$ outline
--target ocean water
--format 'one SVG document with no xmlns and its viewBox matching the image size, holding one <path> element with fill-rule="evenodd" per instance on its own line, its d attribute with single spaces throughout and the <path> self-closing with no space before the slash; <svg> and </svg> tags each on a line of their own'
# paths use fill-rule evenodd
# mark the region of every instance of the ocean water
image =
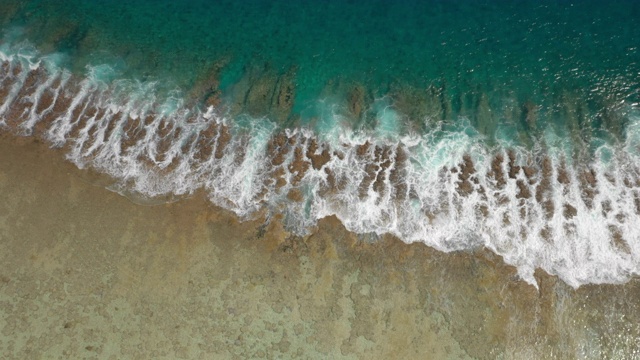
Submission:
<svg viewBox="0 0 640 360">
<path fill-rule="evenodd" d="M 562 1 L 201 1 L 5 1 L 0 5 L 3 32 L 0 47 L 0 124 L 6 132 L 43 138 L 53 146 L 63 148 L 70 162 L 106 173 L 119 181 L 111 189 L 142 202 L 166 201 L 204 189 L 211 201 L 245 218 L 282 214 L 286 230 L 299 234 L 310 232 L 321 218 L 334 215 L 351 231 L 363 234 L 391 234 L 408 243 L 421 242 L 444 252 L 487 248 L 518 269 L 519 277 L 537 287 L 533 272 L 539 268 L 575 287 L 590 283 L 623 283 L 640 271 L 640 31 L 640 2 Z"/>
</svg>

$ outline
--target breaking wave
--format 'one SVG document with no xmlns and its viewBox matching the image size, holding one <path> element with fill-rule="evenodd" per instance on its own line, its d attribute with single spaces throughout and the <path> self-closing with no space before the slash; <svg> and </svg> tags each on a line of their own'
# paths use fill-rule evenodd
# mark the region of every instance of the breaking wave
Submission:
<svg viewBox="0 0 640 360">
<path fill-rule="evenodd" d="M 305 234 L 323 217 L 335 215 L 349 230 L 358 233 L 393 234 L 408 243 L 421 242 L 444 252 L 485 247 L 503 257 L 505 262 L 516 267 L 523 280 L 535 285 L 534 271 L 537 267 L 556 275 L 574 287 L 590 283 L 621 283 L 640 271 L 640 112 L 629 104 L 624 139 L 613 144 L 603 142 L 584 161 L 576 161 L 561 150 L 562 139 L 549 128 L 535 146 L 529 148 L 505 144 L 491 145 L 462 118 L 454 131 L 439 123 L 424 133 L 394 134 L 393 119 L 380 117 L 378 130 L 367 133 L 340 126 L 339 114 L 334 116 L 326 134 L 303 128 L 285 129 L 266 118 L 230 117 L 219 109 L 186 105 L 180 96 L 159 96 L 154 84 L 125 80 L 104 80 L 109 67 L 93 67 L 81 78 L 56 65 L 57 58 L 26 51 L 9 52 L 4 49 L 0 56 L 0 128 L 16 134 L 43 137 L 53 146 L 64 148 L 67 158 L 81 168 L 92 167 L 118 180 L 113 189 L 149 197 L 190 194 L 203 188 L 212 202 L 246 218 L 260 211 L 284 214 L 284 226 L 298 234 Z"/>
</svg>

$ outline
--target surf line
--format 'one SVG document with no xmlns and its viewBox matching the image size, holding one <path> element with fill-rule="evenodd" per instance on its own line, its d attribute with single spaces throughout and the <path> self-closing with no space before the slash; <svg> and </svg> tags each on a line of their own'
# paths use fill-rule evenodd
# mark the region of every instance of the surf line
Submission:
<svg viewBox="0 0 640 360">
<path fill-rule="evenodd" d="M 166 105 L 146 84 L 122 97 L 119 82 L 106 83 L 92 77 L 75 75 L 38 57 L 2 54 L 0 69 L 0 127 L 16 135 L 37 136 L 64 150 L 68 159 L 81 168 L 92 167 L 117 179 L 119 186 L 148 197 L 189 194 L 203 187 L 214 204 L 230 209 L 243 219 L 265 210 L 287 214 L 286 228 L 300 235 L 309 232 L 321 217 L 336 215 L 350 232 L 392 234 L 407 242 L 422 242 L 444 252 L 486 247 L 517 268 L 522 279 L 535 285 L 534 272 L 537 267 L 557 276 L 574 287 L 590 283 L 620 283 L 639 273 L 640 256 L 640 207 L 640 163 L 632 148 L 636 133 L 627 133 L 627 142 L 611 150 L 611 160 L 576 164 L 559 157 L 520 148 L 490 148 L 479 138 L 455 131 L 437 137 L 432 134 L 405 136 L 392 140 L 346 130 L 334 140 L 323 139 L 309 129 L 282 129 L 264 118 L 243 127 L 213 107 L 205 109 Z M 634 132 L 639 126 L 629 126 L 627 132 Z"/>
</svg>

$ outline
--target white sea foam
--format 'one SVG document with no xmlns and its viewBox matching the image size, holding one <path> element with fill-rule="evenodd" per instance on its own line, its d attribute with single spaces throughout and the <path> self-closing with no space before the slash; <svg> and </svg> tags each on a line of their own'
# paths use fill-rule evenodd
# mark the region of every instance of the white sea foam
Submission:
<svg viewBox="0 0 640 360">
<path fill-rule="evenodd" d="M 279 129 L 267 119 L 231 119 L 213 109 L 186 108 L 179 97 L 161 99 L 155 94 L 153 84 L 121 80 L 106 83 L 97 74 L 109 69 L 91 69 L 82 80 L 55 66 L 55 58 L 38 58 L 2 48 L 0 59 L 11 68 L 0 77 L 9 90 L 0 104 L 0 123 L 27 135 L 48 118 L 43 136 L 54 146 L 65 147 L 69 159 L 80 167 L 93 167 L 119 180 L 116 189 L 134 191 L 147 197 L 190 194 L 203 187 L 213 202 L 247 218 L 262 208 L 284 213 L 286 227 L 297 233 L 306 233 L 321 218 L 335 214 L 349 230 L 358 233 L 392 234 L 407 242 L 422 242 L 443 252 L 484 247 L 503 257 L 505 262 L 516 266 L 521 277 L 535 286 L 534 269 L 541 268 L 575 287 L 589 283 L 620 283 L 639 273 L 640 264 L 640 157 L 640 115 L 631 108 L 625 141 L 617 145 L 602 145 L 591 164 L 571 164 L 555 143 L 562 140 L 549 130 L 536 150 L 489 148 L 475 130 L 447 131 L 437 125 L 428 133 L 390 137 L 399 116 L 394 109 L 380 107 L 378 136 L 346 130 L 318 138 L 311 130 L 299 129 L 280 131 L 287 141 L 276 158 L 269 150 Z M 44 64 L 47 70 L 23 98 L 17 98 L 30 72 Z M 338 113 L 330 113 L 320 126 L 343 123 Z M 325 151 L 331 156 L 316 169 L 312 158 Z M 19 107 L 22 121 L 12 126 L 11 109 Z M 51 104 L 42 110 L 40 104 L 46 91 L 53 93 Z M 287 195 L 295 189 L 302 194 L 302 199 L 290 200 Z M 527 165 L 537 170 L 527 175 L 524 168 L 514 168 Z M 587 185 L 583 179 L 586 171 L 593 177 Z M 20 63 L 23 69 L 15 75 L 11 72 Z M 58 100 L 65 107 L 54 111 Z M 597 160 L 609 153 L 607 161 Z M 592 184 L 592 193 L 585 191 Z"/>
</svg>

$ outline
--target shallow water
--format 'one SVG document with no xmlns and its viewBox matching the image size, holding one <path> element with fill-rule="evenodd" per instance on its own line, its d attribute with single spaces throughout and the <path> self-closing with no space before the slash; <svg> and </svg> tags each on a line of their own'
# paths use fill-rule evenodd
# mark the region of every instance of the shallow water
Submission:
<svg viewBox="0 0 640 360">
<path fill-rule="evenodd" d="M 488 251 L 441 253 L 418 243 L 409 245 L 387 236 L 372 242 L 345 230 L 335 218 L 322 219 L 316 232 L 301 238 L 285 231 L 278 221 L 239 222 L 233 214 L 213 206 L 199 197 L 158 206 L 140 206 L 95 184 L 97 175 L 81 171 L 42 144 L 3 137 L 0 142 L 0 303 L 0 354 L 7 358 L 93 358 L 294 358 L 381 359 L 387 358 L 510 359 L 635 358 L 639 352 L 640 310 L 636 301 L 640 290 L 637 278 L 623 285 L 588 285 L 576 290 L 541 271 L 535 273 L 540 290 L 518 279 L 516 270 Z"/>
<path fill-rule="evenodd" d="M 59 154 L 29 140 L 18 142 L 3 135 L 0 145 L 2 165 L 0 172 L 0 240 L 0 352 L 4 358 L 44 357 L 51 358 L 101 357 L 216 358 L 417 358 L 500 358 L 509 359 L 552 358 L 633 359 L 638 352 L 640 310 L 634 300 L 639 291 L 637 279 L 623 285 L 588 285 L 575 290 L 556 278 L 537 271 L 538 290 L 517 278 L 515 269 L 487 251 L 444 254 L 420 244 L 407 245 L 388 236 L 371 243 L 346 231 L 335 218 L 322 220 L 316 232 L 301 238 L 286 232 L 278 221 L 238 222 L 233 214 L 212 206 L 199 197 L 159 206 L 141 206 L 86 181 L 95 177 L 63 161 Z"/>
</svg>

